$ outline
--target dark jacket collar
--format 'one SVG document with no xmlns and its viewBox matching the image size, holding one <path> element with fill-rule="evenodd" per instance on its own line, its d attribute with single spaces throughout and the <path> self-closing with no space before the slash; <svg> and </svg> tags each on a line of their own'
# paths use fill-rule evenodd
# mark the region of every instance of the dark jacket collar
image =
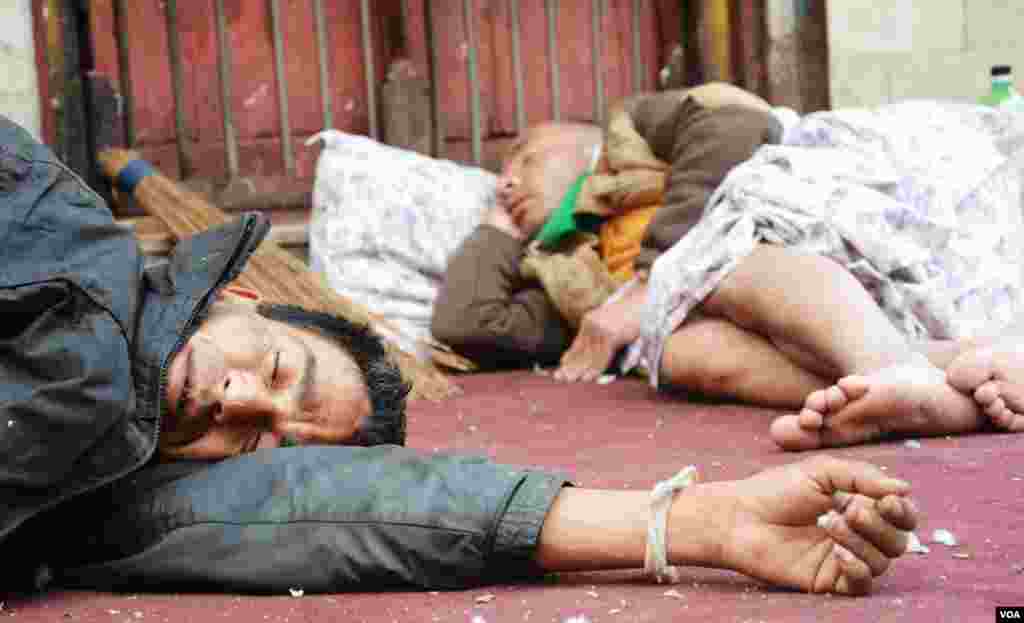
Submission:
<svg viewBox="0 0 1024 623">
<path fill-rule="evenodd" d="M 137 419 L 159 421 L 166 395 L 166 376 L 171 357 L 178 352 L 197 327 L 218 290 L 237 277 L 270 228 L 268 220 L 257 213 L 247 213 L 237 220 L 179 241 L 168 262 L 145 271 L 141 314 L 138 322 L 133 366 L 138 400 Z"/>
</svg>

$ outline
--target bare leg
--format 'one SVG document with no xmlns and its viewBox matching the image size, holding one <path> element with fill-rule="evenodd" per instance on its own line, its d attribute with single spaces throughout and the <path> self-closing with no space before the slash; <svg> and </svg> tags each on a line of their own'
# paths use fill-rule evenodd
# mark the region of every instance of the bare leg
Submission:
<svg viewBox="0 0 1024 623">
<path fill-rule="evenodd" d="M 735 400 L 764 406 L 797 409 L 801 407 L 807 395 L 830 385 L 835 379 L 816 375 L 795 362 L 777 345 L 760 335 L 744 329 L 725 319 L 701 317 L 686 321 L 667 341 L 661 365 L 661 379 L 664 384 L 700 393 L 711 397 Z"/>
<path fill-rule="evenodd" d="M 863 443 L 889 433 L 931 435 L 968 432 L 980 428 L 985 419 L 973 400 L 947 385 L 943 371 L 915 352 L 906 339 L 891 324 L 853 275 L 826 258 L 797 253 L 785 248 L 761 245 L 733 271 L 703 305 L 704 314 L 725 318 L 739 326 L 773 339 L 778 338 L 845 375 L 834 386 L 808 394 L 801 414 L 780 417 L 772 425 L 772 435 L 786 449 L 802 449 Z"/>
</svg>

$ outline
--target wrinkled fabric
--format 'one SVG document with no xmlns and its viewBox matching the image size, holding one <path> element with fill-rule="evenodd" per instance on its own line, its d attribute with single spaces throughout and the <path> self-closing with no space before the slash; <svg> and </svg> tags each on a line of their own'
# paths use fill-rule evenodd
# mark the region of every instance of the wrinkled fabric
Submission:
<svg viewBox="0 0 1024 623">
<path fill-rule="evenodd" d="M 379 589 L 387 585 L 458 587 L 537 573 L 533 560 L 543 521 L 564 481 L 550 474 L 498 465 L 478 457 L 417 456 L 404 448 L 301 447 L 263 451 L 219 463 L 150 463 L 159 436 L 168 363 L 198 326 L 218 290 L 236 277 L 270 228 L 265 218 L 252 214 L 178 242 L 169 260 L 145 269 L 131 230 L 117 226 L 102 200 L 24 131 L 0 117 L 0 308 L 4 320 L 0 338 L 0 594 L 42 588 L 49 578 L 78 587 L 167 590 L 172 587 L 280 592 L 298 585 L 314 590 Z"/>
<path fill-rule="evenodd" d="M 407 352 L 416 352 L 415 340 L 428 338 L 433 304 L 442 283 L 448 259 L 481 221 L 484 211 L 495 202 L 496 177 L 490 172 L 380 144 L 368 138 L 331 130 L 320 133 L 310 141 L 322 139 L 325 144 L 318 161 L 310 229 L 310 264 L 313 271 L 324 274 L 329 285 L 337 291 L 359 301 L 400 328 L 404 334 L 395 338 Z"/>
<path fill-rule="evenodd" d="M 106 204 L 48 150 L 22 129 L 0 115 L 0 312 L 4 320 L 0 335 L 0 559 L 0 584 L 36 564 L 33 559 L 4 555 L 9 542 L 18 542 L 18 527 L 48 509 L 99 488 L 141 467 L 155 451 L 165 388 L 163 371 L 215 290 L 235 276 L 270 226 L 262 217 L 247 214 L 236 222 L 200 235 L 178 245 L 168 264 L 146 272 L 132 231 L 116 225 Z"/>
<path fill-rule="evenodd" d="M 57 579 L 62 585 L 115 590 L 208 590 L 286 594 L 290 588 L 319 592 L 396 588 L 452 589 L 539 575 L 533 558 L 544 519 L 565 480 L 552 474 L 497 464 L 480 457 L 435 454 L 427 457 L 397 446 L 356 447 L 314 446 L 265 450 L 211 465 L 158 465 L 137 473 L 120 485 L 70 509 L 78 519 L 74 527 L 62 529 L 62 538 L 80 534 L 86 545 L 67 549 Z M 96 506 L 115 509 L 107 515 L 96 515 Z"/>
<path fill-rule="evenodd" d="M 520 264 L 520 271 L 524 279 L 533 279 L 539 281 L 547 295 L 562 317 L 573 330 L 578 330 L 583 317 L 588 312 L 598 307 L 615 292 L 619 284 L 613 277 L 596 250 L 600 240 L 596 235 L 588 233 L 577 233 L 564 238 L 555 249 L 549 250 L 535 242 L 530 244 Z"/>
<path fill-rule="evenodd" d="M 1016 315 L 1020 300 L 1022 162 L 1024 158 L 1024 120 L 989 108 L 929 101 L 912 101 L 871 110 L 850 110 L 810 114 L 787 129 L 781 145 L 761 147 L 750 160 L 734 168 L 712 196 L 698 225 L 656 261 L 651 274 L 640 339 L 631 346 L 623 366 L 645 365 L 655 386 L 665 340 L 759 242 L 773 243 L 831 258 L 856 276 L 896 327 L 911 338 L 961 338 L 1006 326 Z"/>
</svg>

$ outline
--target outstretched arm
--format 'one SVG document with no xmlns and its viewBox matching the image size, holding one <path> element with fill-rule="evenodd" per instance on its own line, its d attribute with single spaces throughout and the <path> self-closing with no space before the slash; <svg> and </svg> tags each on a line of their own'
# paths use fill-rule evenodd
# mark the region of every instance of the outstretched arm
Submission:
<svg viewBox="0 0 1024 623">
<path fill-rule="evenodd" d="M 667 542 L 669 563 L 731 569 L 771 583 L 812 592 L 831 592 L 855 595 L 868 593 L 873 579 L 886 571 L 891 561 L 906 551 L 907 531 L 915 527 L 918 513 L 907 497 L 909 484 L 889 477 L 873 465 L 819 456 L 802 462 L 763 471 L 747 479 L 700 484 L 677 494 L 668 516 Z M 571 571 L 643 567 L 646 540 L 649 496 L 647 492 L 576 489 L 568 488 L 560 492 L 544 523 L 535 560 L 547 571 Z"/>
</svg>

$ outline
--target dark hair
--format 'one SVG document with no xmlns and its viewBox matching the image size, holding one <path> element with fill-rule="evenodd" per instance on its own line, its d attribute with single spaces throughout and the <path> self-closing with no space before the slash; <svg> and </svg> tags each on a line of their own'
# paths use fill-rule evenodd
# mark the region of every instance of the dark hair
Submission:
<svg viewBox="0 0 1024 623">
<path fill-rule="evenodd" d="M 355 361 L 363 376 L 371 403 L 371 414 L 360 423 L 357 442 L 361 445 L 397 444 L 404 445 L 406 433 L 406 399 L 412 387 L 403 377 L 399 368 L 389 355 L 381 337 L 370 328 L 356 324 L 344 318 L 291 305 L 265 304 L 257 306 L 258 313 L 268 319 L 307 329 L 311 329 L 343 348 Z"/>
</svg>

